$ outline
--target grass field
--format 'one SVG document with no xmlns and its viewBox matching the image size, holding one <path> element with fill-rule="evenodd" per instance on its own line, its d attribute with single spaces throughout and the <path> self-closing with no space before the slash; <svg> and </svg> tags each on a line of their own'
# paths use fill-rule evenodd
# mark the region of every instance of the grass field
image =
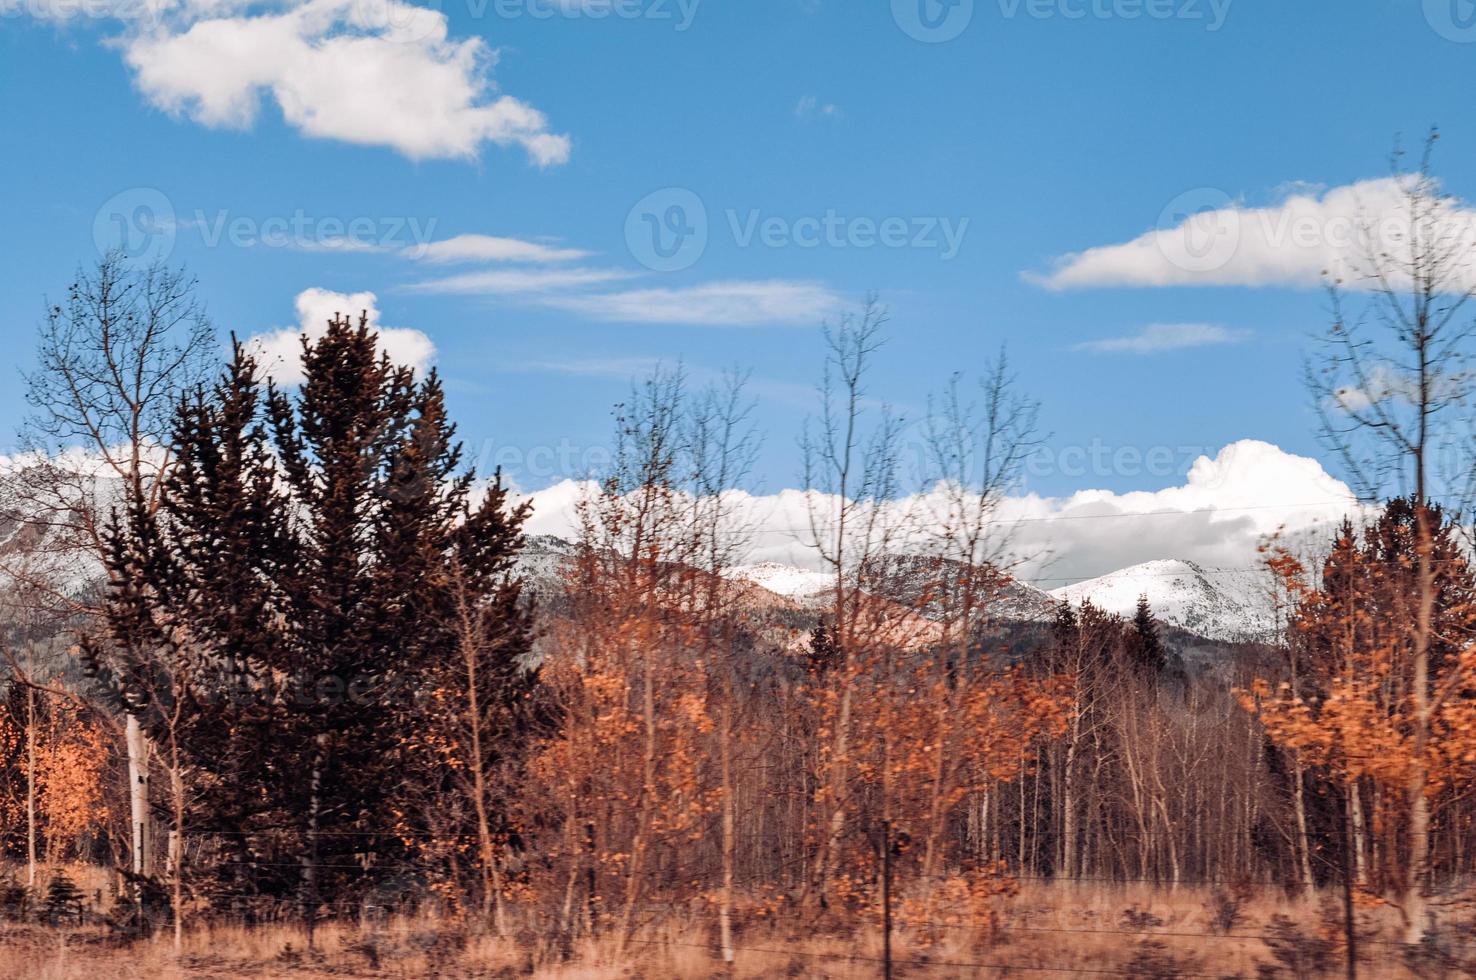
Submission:
<svg viewBox="0 0 1476 980">
<path fill-rule="evenodd" d="M 475 929 L 465 920 L 425 915 L 369 924 L 338 921 L 319 925 L 311 949 L 300 927 L 203 925 L 187 930 L 179 956 L 168 932 L 147 940 L 122 944 L 98 922 L 55 928 L 33 923 L 13 923 L 0 928 L 0 975 L 27 980 L 101 980 L 107 978 L 257 977 L 533 977 L 566 980 L 653 978 L 878 977 L 882 971 L 881 930 L 868 926 L 845 934 L 823 931 L 794 917 L 739 930 L 734 964 L 726 966 L 715 947 L 715 929 L 696 913 L 668 912 L 663 921 L 642 926 L 624 945 L 611 936 L 579 940 L 563 951 L 526 923 L 503 940 Z M 1277 890 L 1238 896 L 1199 888 L 1155 889 L 1144 886 L 1037 884 L 998 900 L 993 923 L 952 920 L 946 928 L 903 924 L 894 934 L 893 951 L 897 977 L 1090 976 L 1245 978 L 1343 976 L 1345 970 L 1338 894 L 1289 897 Z M 1476 954 L 1470 919 L 1452 907 L 1444 938 L 1413 955 L 1398 943 L 1398 915 L 1378 907 L 1360 910 L 1360 977 L 1470 977 Z"/>
</svg>

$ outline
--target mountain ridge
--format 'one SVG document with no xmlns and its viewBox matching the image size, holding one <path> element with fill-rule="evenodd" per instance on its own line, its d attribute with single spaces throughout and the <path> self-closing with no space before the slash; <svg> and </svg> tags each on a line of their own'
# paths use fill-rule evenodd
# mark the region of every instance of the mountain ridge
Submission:
<svg viewBox="0 0 1476 980">
<path fill-rule="evenodd" d="M 1207 567 L 1185 559 L 1158 559 L 1120 569 L 1047 592 L 1023 580 L 1009 580 L 991 602 L 990 616 L 1000 622 L 1048 623 L 1062 601 L 1078 607 L 1087 600 L 1107 612 L 1132 617 L 1140 596 L 1146 596 L 1154 615 L 1162 624 L 1216 642 L 1259 642 L 1270 638 L 1274 625 L 1271 605 L 1260 577 L 1250 570 Z M 835 579 L 828 573 L 772 561 L 760 561 L 726 568 L 723 577 L 771 596 L 773 601 L 810 614 L 825 609 Z M 573 544 L 550 535 L 531 539 L 520 565 L 535 592 L 544 593 L 555 588 L 559 562 L 573 554 Z M 889 568 L 879 579 L 885 581 L 885 597 L 905 606 L 918 604 L 928 566 L 942 559 L 902 555 L 888 560 Z"/>
</svg>

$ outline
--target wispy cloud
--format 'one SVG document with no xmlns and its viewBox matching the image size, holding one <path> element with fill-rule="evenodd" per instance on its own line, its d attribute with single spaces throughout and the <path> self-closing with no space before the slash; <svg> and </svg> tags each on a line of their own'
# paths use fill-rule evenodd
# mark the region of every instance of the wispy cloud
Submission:
<svg viewBox="0 0 1476 980">
<path fill-rule="evenodd" d="M 802 281 L 768 280 L 719 282 L 681 288 L 658 288 L 569 296 L 549 296 L 540 301 L 546 305 L 607 321 L 724 326 L 752 326 L 772 324 L 816 324 L 842 306 L 841 298 L 823 284 Z"/>
<path fill-rule="evenodd" d="M 409 258 L 444 264 L 468 262 L 555 263 L 579 260 L 591 256 L 590 252 L 578 249 L 554 247 L 546 244 L 513 238 L 476 234 L 464 234 L 443 240 L 406 248 L 402 253 Z"/>
<path fill-rule="evenodd" d="M 840 107 L 834 103 L 822 102 L 815 96 L 806 94 L 799 99 L 794 109 L 794 115 L 799 118 L 806 119 L 819 117 L 836 118 L 841 118 L 845 114 Z"/>
<path fill-rule="evenodd" d="M 1151 324 L 1134 334 L 1074 344 L 1071 350 L 1100 353 L 1147 354 L 1209 346 L 1239 343 L 1249 335 L 1244 331 L 1233 330 L 1218 325 L 1199 323 L 1178 323 L 1174 324 Z"/>
<path fill-rule="evenodd" d="M 471 272 L 414 283 L 407 288 L 415 292 L 447 294 L 508 296 L 546 293 L 550 291 L 576 289 L 634 278 L 637 273 L 611 268 L 536 268 L 532 269 L 496 269 Z"/>
<path fill-rule="evenodd" d="M 289 241 L 288 247 L 297 250 L 307 252 L 337 253 L 352 254 L 359 253 L 368 254 L 388 251 L 389 247 L 378 243 L 347 236 L 332 236 L 317 240 Z"/>
<path fill-rule="evenodd" d="M 824 283 L 776 279 L 709 282 L 690 286 L 613 290 L 612 284 L 651 275 L 649 271 L 563 264 L 594 254 L 587 250 L 513 238 L 467 233 L 449 239 L 401 250 L 401 255 L 412 260 L 440 264 L 467 262 L 497 265 L 411 283 L 406 289 L 420 293 L 492 296 L 577 314 L 594 320 L 634 323 L 740 326 L 816 324 L 837 310 L 842 302 Z"/>
</svg>

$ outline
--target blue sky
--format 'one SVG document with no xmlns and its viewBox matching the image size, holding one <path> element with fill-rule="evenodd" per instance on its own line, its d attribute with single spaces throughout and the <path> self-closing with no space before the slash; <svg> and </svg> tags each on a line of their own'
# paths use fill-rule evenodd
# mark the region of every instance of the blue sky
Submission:
<svg viewBox="0 0 1476 980">
<path fill-rule="evenodd" d="M 982 0 L 949 8 L 924 0 L 952 40 L 919 40 L 916 0 L 844 4 L 830 0 L 631 0 L 603 18 L 601 0 L 443 0 L 418 14 L 399 0 L 197 4 L 173 0 L 149 15 L 129 0 L 62 6 L 59 0 L 0 0 L 0 208 L 12 232 L 0 274 L 0 332 L 14 377 L 27 365 L 42 304 L 109 238 L 110 218 L 146 204 L 174 218 L 152 247 L 193 271 L 218 328 L 249 337 L 295 326 L 304 292 L 375 293 L 381 323 L 427 337 L 469 444 L 496 447 L 519 483 L 532 489 L 579 473 L 608 442 L 609 408 L 644 364 L 682 359 L 699 378 L 738 363 L 752 369 L 766 443 L 757 475 L 769 491 L 798 482 L 796 435 L 822 355 L 817 325 L 875 290 L 892 311 L 891 337 L 873 387 L 909 415 L 955 370 L 972 370 L 1006 343 L 1025 389 L 1040 399 L 1050 452 L 1030 476 L 1030 489 L 1053 496 L 1093 487 L 1119 492 L 1179 485 L 1195 457 L 1247 438 L 1315 457 L 1314 422 L 1298 377 L 1307 336 L 1327 322 L 1314 255 L 1289 247 L 1243 248 L 1208 271 L 1127 248 L 1075 262 L 1062 256 L 1131 242 L 1200 208 L 1275 210 L 1299 195 L 1313 213 L 1338 217 L 1337 189 L 1385 175 L 1396 134 L 1415 145 L 1433 122 L 1443 127 L 1437 169 L 1451 194 L 1473 195 L 1469 87 L 1476 51 L 1464 1 L 1084 0 Z M 648 245 L 676 203 L 681 230 L 706 213 L 706 247 L 663 261 Z M 0 388 L 0 429 L 12 431 L 24 410 L 19 383 Z M 353 227 L 360 249 L 329 248 Z M 348 35 L 373 43 L 325 52 Z"/>
</svg>

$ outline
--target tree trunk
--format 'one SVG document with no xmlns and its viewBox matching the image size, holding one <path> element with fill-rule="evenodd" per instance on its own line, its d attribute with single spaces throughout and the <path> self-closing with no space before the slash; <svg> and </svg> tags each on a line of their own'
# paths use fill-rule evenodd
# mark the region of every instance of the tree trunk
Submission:
<svg viewBox="0 0 1476 980">
<path fill-rule="evenodd" d="M 828 896 L 845 826 L 845 791 L 847 778 L 853 680 L 851 676 L 850 653 L 843 648 L 843 661 L 841 668 L 846 674 L 841 681 L 844 686 L 841 695 L 828 774 L 830 814 L 817 882 L 820 902 L 824 902 Z"/>
<path fill-rule="evenodd" d="M 645 871 L 644 860 L 649 844 L 657 792 L 657 734 L 654 668 L 652 662 L 653 651 L 648 640 L 641 647 L 643 684 L 642 691 L 643 740 L 642 785 L 637 815 L 637 826 L 631 849 L 627 872 L 625 901 L 617 941 L 619 949 L 623 950 L 634 928 L 636 904 L 640 897 L 640 880 Z"/>
<path fill-rule="evenodd" d="M 1314 886 L 1314 880 L 1310 862 L 1310 843 L 1305 801 L 1303 770 L 1301 762 L 1293 755 L 1294 802 L 1294 810 L 1296 825 L 1295 851 L 1298 857 L 1300 877 L 1303 889 L 1310 893 Z"/>
<path fill-rule="evenodd" d="M 37 819 L 36 776 L 37 760 L 35 706 L 35 690 L 27 687 L 27 718 L 26 731 L 27 753 L 27 876 L 28 888 L 35 889 L 37 882 Z"/>
<path fill-rule="evenodd" d="M 1432 557 L 1432 533 L 1425 505 L 1423 476 L 1421 472 L 1417 514 L 1419 582 L 1415 632 L 1412 645 L 1412 689 L 1414 708 L 1413 756 L 1406 791 L 1406 802 L 1409 812 L 1409 856 L 1403 899 L 1406 922 L 1405 943 L 1416 944 L 1423 940 L 1426 922 L 1426 891 L 1429 875 L 1430 831 L 1430 811 L 1427 793 L 1429 778 L 1428 750 L 1432 724 L 1430 699 L 1429 650 L 1432 628 L 1435 585 Z"/>
<path fill-rule="evenodd" d="M 724 962 L 731 966 L 735 958 L 732 925 L 732 908 L 735 878 L 735 823 L 736 819 L 732 765 L 732 685 L 722 707 L 719 738 L 721 793 L 722 797 L 722 887 L 719 911 L 719 924 L 721 951 Z"/>
<path fill-rule="evenodd" d="M 1365 820 L 1359 784 L 1356 779 L 1348 781 L 1347 792 L 1355 876 L 1355 883 L 1363 887 L 1367 882 L 1367 874 L 1365 834 Z"/>
<path fill-rule="evenodd" d="M 477 649 L 470 635 L 463 638 L 468 700 L 468 719 L 470 726 L 473 803 L 477 824 L 482 893 L 482 909 L 484 920 L 490 916 L 496 935 L 502 939 L 507 933 L 504 911 L 499 863 L 490 827 L 482 733 L 483 718 L 479 699 Z M 469 635 L 472 626 L 464 627 Z"/>
<path fill-rule="evenodd" d="M 128 760 L 131 841 L 132 845 L 132 870 L 135 875 L 150 877 L 153 872 L 150 848 L 149 819 L 149 743 L 136 716 L 130 713 L 126 718 L 125 736 Z"/>
<path fill-rule="evenodd" d="M 310 795 L 309 799 L 306 846 L 302 859 L 302 899 L 309 949 L 314 947 L 318 892 L 319 825 L 321 808 L 321 789 L 325 759 L 326 735 L 319 734 L 316 738 L 315 752 L 310 777 Z"/>
<path fill-rule="evenodd" d="M 1058 877 L 1069 877 L 1076 873 L 1078 862 L 1078 829 L 1076 809 L 1076 772 L 1081 720 L 1080 710 L 1075 710 L 1072 714 L 1070 737 L 1065 748 L 1062 778 L 1062 859 L 1056 873 Z"/>
<path fill-rule="evenodd" d="M 173 890 L 173 932 L 174 952 L 177 958 L 182 952 L 183 883 L 184 873 L 183 850 L 183 837 L 185 817 L 185 796 L 183 775 L 177 749 L 173 753 L 174 757 L 170 772 L 171 793 L 173 806 L 173 827 L 169 842 L 169 859 Z"/>
</svg>

